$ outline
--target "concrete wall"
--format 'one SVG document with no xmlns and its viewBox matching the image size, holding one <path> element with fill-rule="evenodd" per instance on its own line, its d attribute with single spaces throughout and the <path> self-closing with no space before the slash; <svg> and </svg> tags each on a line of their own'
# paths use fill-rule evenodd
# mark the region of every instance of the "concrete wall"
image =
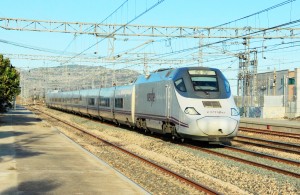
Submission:
<svg viewBox="0 0 300 195">
<path fill-rule="evenodd" d="M 263 99 L 263 107 L 283 107 L 284 105 L 283 103 L 284 99 L 283 95 L 279 95 L 277 96 L 264 96 Z"/>
<path fill-rule="evenodd" d="M 261 113 L 262 113 L 261 117 L 264 118 L 271 118 L 269 119 L 273 118 L 277 119 L 284 118 L 285 116 L 285 107 L 262 107 Z"/>
</svg>

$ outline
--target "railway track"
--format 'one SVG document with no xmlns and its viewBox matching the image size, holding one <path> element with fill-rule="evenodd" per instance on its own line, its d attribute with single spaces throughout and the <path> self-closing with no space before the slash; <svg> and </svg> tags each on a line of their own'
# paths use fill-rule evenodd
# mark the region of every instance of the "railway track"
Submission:
<svg viewBox="0 0 300 195">
<path fill-rule="evenodd" d="M 237 137 L 233 139 L 233 141 L 245 144 L 252 145 L 260 147 L 264 147 L 266 148 L 273 149 L 281 151 L 300 155 L 300 145 L 282 142 L 274 141 L 258 138 L 251 137 L 247 136 L 238 135 Z"/>
<path fill-rule="evenodd" d="M 249 150 L 243 149 L 236 147 L 225 145 L 223 144 L 219 144 L 225 147 L 225 149 L 239 152 L 250 155 L 258 157 L 272 160 L 284 163 L 289 164 L 300 167 L 300 162 L 283 158 L 280 158 L 272 155 L 268 155 L 263 153 L 256 152 Z"/>
<path fill-rule="evenodd" d="M 176 178 L 182 182 L 187 184 L 187 185 L 191 186 L 196 189 L 207 194 L 222 194 L 210 188 L 209 187 L 195 181 L 173 171 L 147 159 L 130 151 L 125 149 L 118 145 L 103 139 L 98 136 L 91 133 L 74 125 L 69 123 L 49 114 L 33 108 L 31 108 L 31 109 L 48 116 L 49 117 L 54 119 L 70 127 L 79 131 L 84 134 L 92 137 L 106 144 L 107 145 L 119 150 L 120 151 L 145 163 L 155 168 L 160 171 L 173 177 Z"/>
<path fill-rule="evenodd" d="M 240 127 L 239 130 L 239 131 L 255 133 L 267 135 L 271 135 L 283 137 L 289 138 L 300 139 L 300 134 L 298 133 L 293 133 L 285 132 L 275 131 L 267 129 L 263 130 L 261 129 L 257 129 L 244 127 Z"/>
<path fill-rule="evenodd" d="M 297 178 L 300 178 L 300 174 L 292 172 L 282 169 L 263 164 L 248 160 L 230 155 L 219 152 L 214 151 L 210 149 L 205 148 L 189 144 L 182 144 L 186 147 L 201 151 L 215 155 L 223 157 L 229 159 L 239 162 L 254 166 L 259 167 L 273 171 L 279 173 Z M 279 158 L 274 156 L 268 155 L 263 154 L 247 150 L 240 149 L 235 147 L 229 147 L 231 146 L 220 144 L 225 147 L 225 149 L 233 150 L 249 154 L 255 156 L 259 156 L 263 158 L 266 158 L 286 163 L 294 165 L 299 167 L 300 166 L 300 162 L 288 160 L 287 159 Z"/>
</svg>

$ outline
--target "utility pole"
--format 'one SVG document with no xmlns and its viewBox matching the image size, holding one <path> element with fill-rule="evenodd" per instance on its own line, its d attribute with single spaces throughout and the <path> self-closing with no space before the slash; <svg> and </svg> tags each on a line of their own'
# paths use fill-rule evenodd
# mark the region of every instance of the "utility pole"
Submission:
<svg viewBox="0 0 300 195">
<path fill-rule="evenodd" d="M 258 63 L 257 58 L 257 50 L 255 49 L 250 51 L 249 50 L 250 64 L 250 80 L 251 78 L 250 85 L 251 83 L 250 95 L 251 99 L 250 104 L 252 106 L 258 106 L 254 103 L 257 103 L 258 96 L 257 89 L 257 67 Z"/>
<path fill-rule="evenodd" d="M 108 40 L 108 59 L 112 61 L 113 63 L 112 84 L 111 84 L 112 86 L 116 85 L 115 67 L 115 63 L 114 50 L 114 45 L 115 37 L 113 36 L 111 37 L 109 37 Z"/>
<path fill-rule="evenodd" d="M 198 67 L 203 66 L 203 50 L 202 45 L 203 39 L 201 38 L 199 38 L 199 44 L 198 59 L 198 66 L 200 66 Z"/>
<path fill-rule="evenodd" d="M 272 85 L 273 89 L 273 94 L 275 97 L 276 93 L 276 70 L 274 67 L 273 77 L 273 81 Z"/>
<path fill-rule="evenodd" d="M 257 57 L 257 50 L 250 50 L 250 39 L 248 38 L 244 38 L 243 40 L 243 44 L 245 47 L 245 51 L 241 53 L 238 55 L 239 59 L 238 85 L 238 96 L 242 95 L 242 106 L 244 111 L 242 116 L 246 117 L 250 115 L 248 115 L 250 105 L 251 106 L 254 106 L 257 101 L 258 96 L 257 91 L 257 64 L 258 66 Z"/>
<path fill-rule="evenodd" d="M 149 74 L 148 66 L 147 59 L 147 53 L 144 53 L 144 75 L 148 76 Z"/>
</svg>

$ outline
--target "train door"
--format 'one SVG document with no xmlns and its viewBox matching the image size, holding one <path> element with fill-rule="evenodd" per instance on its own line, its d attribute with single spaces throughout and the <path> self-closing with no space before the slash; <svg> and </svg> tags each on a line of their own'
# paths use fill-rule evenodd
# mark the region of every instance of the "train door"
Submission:
<svg viewBox="0 0 300 195">
<path fill-rule="evenodd" d="M 166 94 L 165 110 L 165 114 L 167 121 L 169 121 L 171 117 L 171 107 L 172 97 L 170 84 L 166 84 L 168 85 L 165 85 L 165 91 L 166 89 L 165 96 Z"/>
<path fill-rule="evenodd" d="M 87 91 L 85 102 L 85 113 L 88 114 L 89 113 L 88 106 L 89 92 Z"/>
<path fill-rule="evenodd" d="M 116 96 L 115 98 L 116 94 L 116 87 L 114 87 L 114 93 L 113 91 L 112 102 L 111 100 L 112 104 L 112 115 L 114 121 L 115 119 L 115 102 Z"/>
<path fill-rule="evenodd" d="M 85 99 L 84 103 L 85 101 L 85 114 L 88 114 L 89 112 L 89 106 L 88 102 L 89 98 L 89 94 L 87 90 L 86 94 Z"/>
<path fill-rule="evenodd" d="M 96 106 L 97 106 L 98 117 L 101 117 L 100 108 L 100 99 L 101 87 L 99 90 L 98 96 L 96 98 L 96 102 L 97 102 Z"/>
</svg>

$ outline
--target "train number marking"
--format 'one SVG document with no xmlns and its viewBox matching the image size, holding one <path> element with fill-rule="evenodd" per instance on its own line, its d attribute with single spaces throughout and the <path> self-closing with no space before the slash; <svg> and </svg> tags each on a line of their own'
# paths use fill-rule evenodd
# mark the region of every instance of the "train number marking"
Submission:
<svg viewBox="0 0 300 195">
<path fill-rule="evenodd" d="M 152 87 L 152 92 L 151 93 L 147 93 L 147 101 L 151 102 L 151 107 L 152 105 L 152 104 L 155 100 L 155 92 L 154 94 L 153 89 Z"/>
</svg>

